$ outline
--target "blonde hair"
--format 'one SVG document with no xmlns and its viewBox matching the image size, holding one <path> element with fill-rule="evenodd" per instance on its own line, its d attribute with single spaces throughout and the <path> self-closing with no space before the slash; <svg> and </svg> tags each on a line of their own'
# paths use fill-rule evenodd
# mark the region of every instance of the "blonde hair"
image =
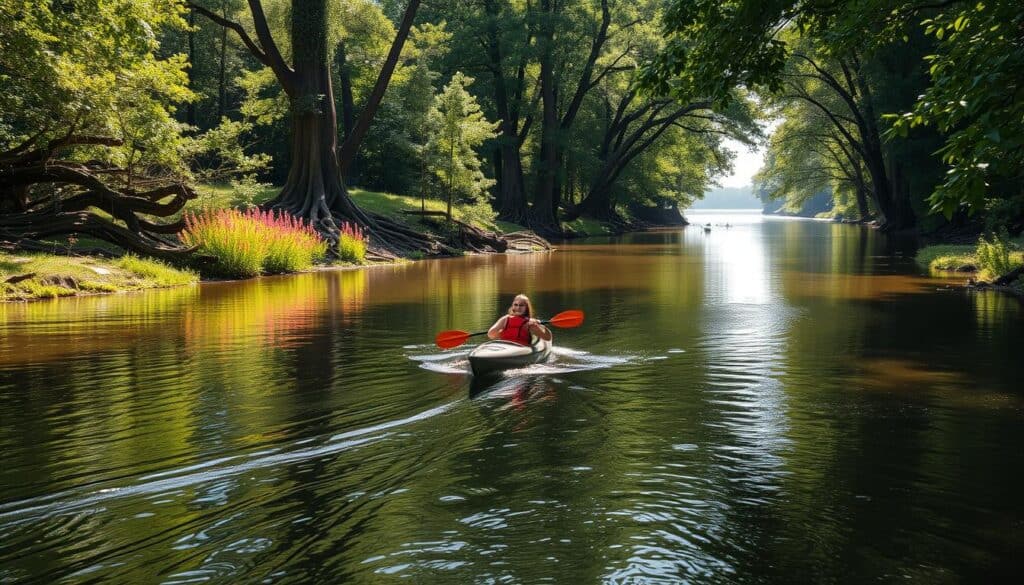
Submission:
<svg viewBox="0 0 1024 585">
<path fill-rule="evenodd" d="M 514 297 L 513 302 L 517 300 L 521 300 L 526 304 L 526 309 L 525 316 L 528 318 L 534 318 L 534 313 L 531 301 L 525 294 L 518 294 Z M 509 316 L 513 314 L 511 306 L 508 312 Z"/>
</svg>

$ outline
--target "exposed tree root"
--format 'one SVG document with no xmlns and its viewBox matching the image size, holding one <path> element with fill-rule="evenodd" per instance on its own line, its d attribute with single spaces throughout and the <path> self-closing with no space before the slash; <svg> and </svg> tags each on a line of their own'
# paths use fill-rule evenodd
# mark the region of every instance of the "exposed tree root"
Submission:
<svg viewBox="0 0 1024 585">
<path fill-rule="evenodd" d="M 132 252 L 172 261 L 181 261 L 193 250 L 141 230 L 134 231 L 119 225 L 106 218 L 87 211 L 76 212 L 8 214 L 0 217 L 0 240 L 19 248 L 30 249 L 53 249 L 38 241 L 49 237 L 72 234 L 87 235 L 112 243 Z"/>
<path fill-rule="evenodd" d="M 91 236 L 117 245 L 132 252 L 174 261 L 181 260 L 192 251 L 167 235 L 178 233 L 184 226 L 181 220 L 163 224 L 148 218 L 175 216 L 197 194 L 181 182 L 136 176 L 129 182 L 123 169 L 106 167 L 95 163 L 82 163 L 51 158 L 57 150 L 72 145 L 88 144 L 111 145 L 111 139 L 92 137 L 70 137 L 64 140 L 52 142 L 43 148 L 6 158 L 0 156 L 0 239 L 9 245 L 28 249 L 46 247 L 39 239 L 75 234 Z"/>
<path fill-rule="evenodd" d="M 552 245 L 547 240 L 535 233 L 530 231 L 521 231 L 503 234 L 503 236 L 508 245 L 507 252 L 527 253 L 537 251 L 545 251 L 553 249 Z"/>
</svg>

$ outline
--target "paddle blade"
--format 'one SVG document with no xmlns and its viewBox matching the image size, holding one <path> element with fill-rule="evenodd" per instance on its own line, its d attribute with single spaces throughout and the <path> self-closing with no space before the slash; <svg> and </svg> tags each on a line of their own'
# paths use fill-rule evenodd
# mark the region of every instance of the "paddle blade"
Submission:
<svg viewBox="0 0 1024 585">
<path fill-rule="evenodd" d="M 571 328 L 580 326 L 584 320 L 584 315 L 583 311 L 577 310 L 567 310 L 557 314 L 546 322 L 557 327 L 564 328 Z"/>
<path fill-rule="evenodd" d="M 441 331 L 435 338 L 435 342 L 437 346 L 443 349 L 448 349 L 456 347 L 466 342 L 470 336 L 469 332 L 457 330 Z"/>
</svg>

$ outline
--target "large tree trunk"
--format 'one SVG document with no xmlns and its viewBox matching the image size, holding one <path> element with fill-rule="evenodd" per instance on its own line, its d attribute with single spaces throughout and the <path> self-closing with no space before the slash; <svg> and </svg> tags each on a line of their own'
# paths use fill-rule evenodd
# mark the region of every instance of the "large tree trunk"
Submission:
<svg viewBox="0 0 1024 585">
<path fill-rule="evenodd" d="M 331 96 L 330 79 L 326 64 L 320 67 L 321 71 L 297 70 L 302 79 L 301 84 L 304 88 L 297 99 L 293 99 L 292 110 L 291 163 L 289 173 L 281 192 L 271 205 L 307 219 L 323 233 L 338 232 L 332 213 L 337 212 L 344 218 L 357 221 L 362 224 L 365 220 L 350 201 L 345 188 L 337 160 L 337 129 L 333 100 L 322 96 Z"/>
<path fill-rule="evenodd" d="M 355 124 L 355 110 L 350 68 L 347 62 L 347 56 L 344 41 L 338 44 L 336 58 L 340 85 L 342 108 L 342 135 L 345 141 L 352 135 Z M 355 153 L 349 164 L 346 173 L 350 181 L 354 184 L 358 181 L 358 166 Z"/>
<path fill-rule="evenodd" d="M 850 142 L 861 156 L 870 177 L 873 196 L 883 221 L 880 227 L 886 230 L 897 230 L 912 227 L 915 221 L 913 212 L 909 205 L 894 199 L 893 187 L 888 172 L 874 108 L 872 92 L 862 69 L 861 62 L 854 51 L 848 56 L 835 61 L 842 71 L 843 82 L 808 56 L 796 54 L 815 69 L 816 77 L 833 89 L 838 97 L 845 102 L 853 119 L 859 139 L 855 139 L 831 110 L 805 92 L 798 91 L 796 96 L 813 104 L 829 117 L 838 131 Z"/>
<path fill-rule="evenodd" d="M 611 221 L 622 220 L 614 210 L 611 197 L 611 187 L 614 181 L 607 177 L 602 178 L 598 177 L 580 204 L 574 208 L 572 215 L 573 219 L 581 215 L 602 221 Z"/>
<path fill-rule="evenodd" d="M 561 229 L 557 219 L 562 191 L 559 176 L 564 160 L 564 138 L 568 135 L 581 108 L 586 94 L 614 67 L 610 66 L 594 78 L 594 69 L 606 43 L 611 20 L 611 13 L 608 0 L 601 0 L 602 19 L 597 32 L 592 40 L 589 54 L 583 64 L 580 78 L 560 120 L 557 109 L 559 89 L 554 77 L 554 17 L 558 7 L 554 0 L 541 0 L 541 7 L 546 17 L 540 29 L 540 42 L 542 47 L 540 80 L 543 103 L 542 139 L 536 195 L 531 213 L 531 226 L 542 231 L 558 233 Z"/>
<path fill-rule="evenodd" d="M 859 217 L 860 221 L 865 222 L 870 218 L 870 209 L 868 203 L 867 188 L 864 182 L 863 173 L 857 161 L 852 161 L 855 175 L 855 194 Z"/>
<path fill-rule="evenodd" d="M 888 169 L 891 180 L 891 200 L 892 212 L 895 219 L 894 225 L 889 227 L 894 230 L 902 230 L 912 228 L 916 223 L 915 215 L 910 200 L 909 188 L 904 180 L 903 165 L 897 161 L 892 161 Z"/>
<path fill-rule="evenodd" d="M 543 106 L 541 147 L 538 163 L 538 174 L 533 205 L 530 211 L 530 226 L 536 231 L 547 234 L 558 233 L 560 229 L 555 211 L 556 192 L 558 188 L 557 178 L 559 157 L 558 144 L 560 133 L 560 126 L 557 110 L 554 70 L 554 0 L 541 0 L 541 6 L 545 19 L 540 28 L 539 41 L 541 45 L 540 72 L 541 97 Z"/>
<path fill-rule="evenodd" d="M 510 144 L 505 141 L 513 138 L 506 134 L 503 122 L 498 155 L 500 157 L 501 175 L 502 180 L 499 186 L 499 203 L 498 216 L 501 220 L 519 224 L 525 223 L 527 218 L 527 206 L 525 194 L 524 178 L 520 153 L 518 142 Z"/>
<path fill-rule="evenodd" d="M 498 147 L 495 163 L 496 179 L 498 187 L 497 210 L 501 220 L 522 224 L 527 221 L 527 205 L 519 144 L 518 115 L 514 113 L 510 103 L 503 67 L 503 62 L 497 24 L 498 8 L 495 0 L 485 0 L 485 9 L 488 15 L 488 56 L 494 80 L 496 109 L 500 120 Z"/>
<path fill-rule="evenodd" d="M 289 173 L 281 192 L 268 206 L 285 210 L 308 221 L 335 243 L 338 237 L 338 227 L 332 214 L 336 211 L 343 218 L 362 224 L 372 224 L 350 200 L 346 191 L 337 160 L 337 124 L 330 73 L 327 57 L 326 0 L 315 0 L 306 2 L 292 2 L 292 35 L 294 70 L 285 88 L 291 99 L 291 163 Z"/>
<path fill-rule="evenodd" d="M 912 227 L 915 223 L 914 213 L 908 202 L 895 193 L 894 186 L 886 167 L 886 159 L 883 149 L 874 108 L 872 91 L 863 74 L 858 67 L 854 76 L 863 104 L 863 115 L 858 120 L 866 153 L 866 161 L 879 204 L 884 200 L 885 209 L 883 211 L 885 218 L 882 228 L 889 230 L 900 230 Z"/>
<path fill-rule="evenodd" d="M 280 82 L 290 97 L 292 113 L 291 165 L 285 185 L 278 196 L 266 205 L 274 208 L 283 209 L 308 221 L 334 245 L 339 237 L 339 227 L 342 222 L 352 222 L 364 228 L 370 237 L 372 250 L 379 256 L 391 257 L 396 253 L 422 252 L 439 253 L 446 249 L 436 239 L 414 231 L 386 218 L 365 213 L 350 199 L 343 180 L 343 170 L 337 144 L 337 120 L 327 47 L 326 0 L 293 0 L 291 16 L 294 69 L 290 71 L 279 57 L 268 56 Z M 261 41 L 265 46 L 274 46 L 256 0 L 250 0 Z M 364 133 L 369 124 L 369 116 L 365 110 L 346 144 L 351 147 L 350 154 L 356 151 L 360 138 L 360 123 Z M 382 93 L 387 84 L 379 79 L 375 93 Z M 390 72 L 382 72 L 383 77 L 390 78 Z M 375 109 L 376 105 L 370 104 L 367 109 Z M 391 50 L 397 60 L 395 46 Z"/>
<path fill-rule="evenodd" d="M 248 0 L 257 40 L 250 37 L 244 27 L 193 3 L 188 6 L 217 23 L 233 30 L 255 58 L 271 69 L 290 100 L 292 117 L 291 166 L 284 188 L 266 207 L 282 209 L 310 222 L 333 244 L 339 239 L 339 223 L 349 221 L 363 227 L 370 238 L 371 251 L 381 257 L 393 257 L 395 253 L 431 253 L 454 252 L 437 240 L 384 217 L 364 212 L 350 199 L 343 180 L 345 165 L 356 151 L 386 88 L 420 0 L 410 0 L 400 28 L 368 103 L 344 145 L 347 155 L 339 156 L 337 141 L 337 123 L 327 43 L 327 0 L 291 0 L 291 31 L 293 68 L 286 63 L 272 35 L 260 0 Z"/>
</svg>

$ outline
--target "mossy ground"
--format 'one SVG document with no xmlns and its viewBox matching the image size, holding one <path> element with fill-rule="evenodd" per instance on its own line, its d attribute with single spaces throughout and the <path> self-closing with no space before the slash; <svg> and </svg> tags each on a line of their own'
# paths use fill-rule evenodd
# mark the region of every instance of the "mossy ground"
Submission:
<svg viewBox="0 0 1024 585">
<path fill-rule="evenodd" d="M 0 300 L 6 301 L 51 298 L 89 294 L 139 290 L 191 284 L 198 281 L 198 275 L 192 272 L 174 268 L 162 262 L 129 255 L 115 259 L 73 256 L 43 253 L 21 253 L 15 254 L 0 252 Z"/>
</svg>

